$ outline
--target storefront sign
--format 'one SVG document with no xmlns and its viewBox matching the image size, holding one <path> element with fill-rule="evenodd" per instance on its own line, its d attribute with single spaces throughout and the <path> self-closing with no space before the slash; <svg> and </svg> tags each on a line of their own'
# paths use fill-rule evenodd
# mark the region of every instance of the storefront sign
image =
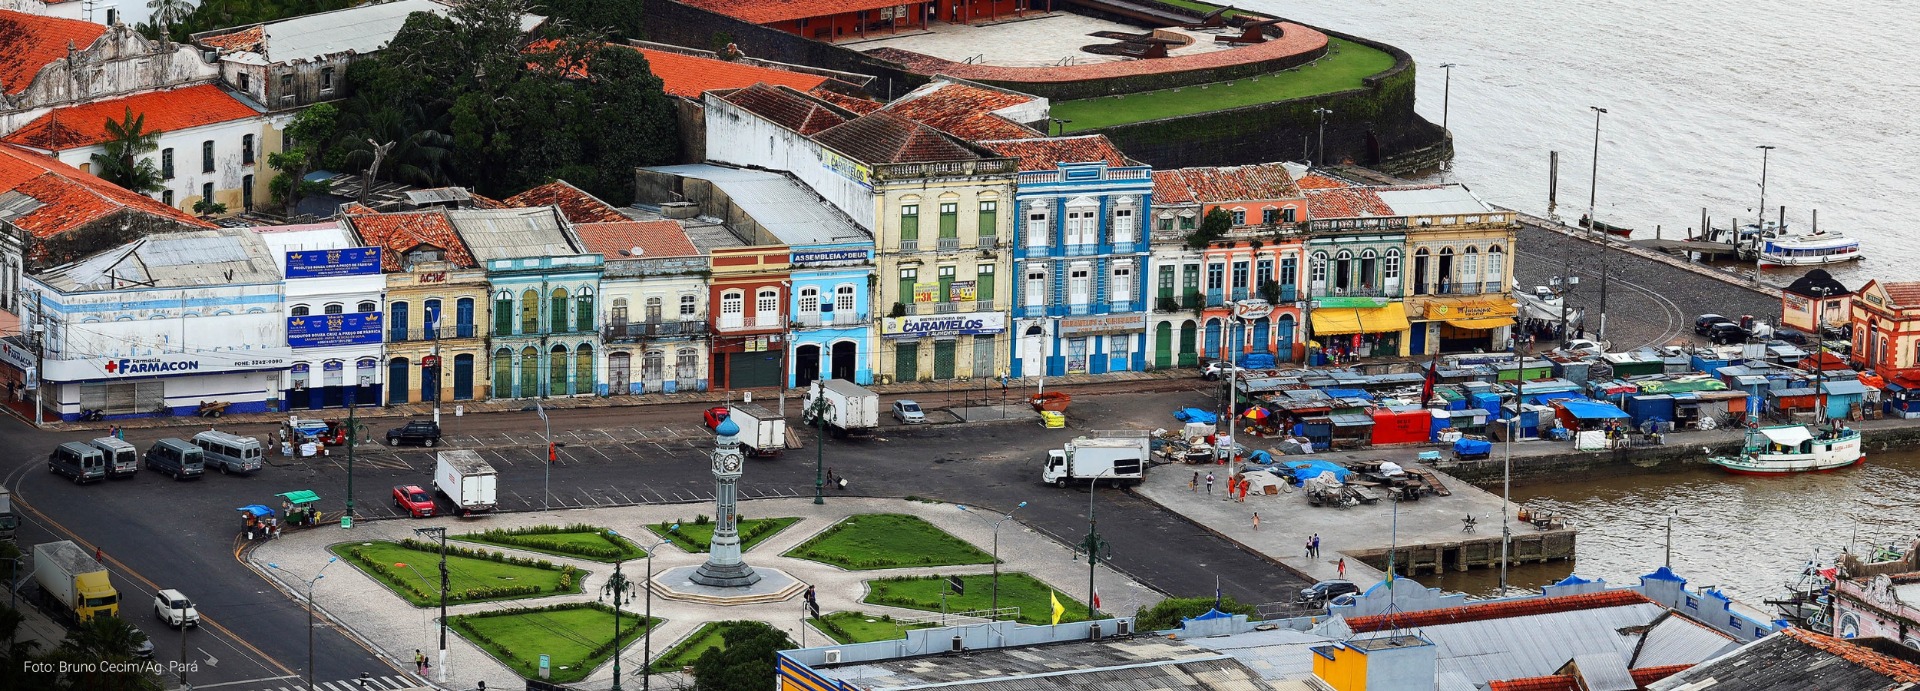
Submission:
<svg viewBox="0 0 1920 691">
<path fill-rule="evenodd" d="M 447 279 L 447 272 L 443 271 L 434 271 L 432 272 L 426 272 L 419 275 L 419 283 L 445 283 Z"/>
<path fill-rule="evenodd" d="M 11 366 L 24 370 L 34 366 L 34 356 L 31 350 L 23 346 L 15 344 L 8 340 L 0 340 L 0 360 Z"/>
<path fill-rule="evenodd" d="M 289 368 L 292 352 L 285 347 L 234 351 L 207 351 L 124 358 L 94 358 L 63 360 L 48 360 L 42 377 L 50 381 L 71 382 L 110 379 L 127 379 L 175 375 L 214 374 L 223 372 Z"/>
<path fill-rule="evenodd" d="M 823 150 L 822 162 L 825 167 L 838 174 L 860 184 L 868 189 L 872 189 L 871 169 L 867 165 L 832 152 Z"/>
<path fill-rule="evenodd" d="M 1132 315 L 1109 315 L 1061 317 L 1058 322 L 1058 334 L 1062 336 L 1085 335 L 1140 331 L 1146 329 L 1146 314 Z"/>
<path fill-rule="evenodd" d="M 1783 298 L 1787 306 L 1792 309 L 1803 312 L 1811 311 L 1811 307 L 1810 300 L 1805 297 L 1791 293 L 1783 293 Z"/>
<path fill-rule="evenodd" d="M 1372 308 L 1385 306 L 1391 302 L 1391 298 L 1379 297 L 1323 297 L 1313 300 L 1313 308 L 1317 309 L 1326 308 Z"/>
<path fill-rule="evenodd" d="M 913 302 L 939 302 L 939 283 L 915 283 L 913 293 Z"/>
<path fill-rule="evenodd" d="M 868 261 L 872 251 L 868 249 L 840 249 L 836 250 L 808 251 L 796 251 L 791 253 L 790 263 L 794 265 L 812 265 L 839 262 L 861 262 Z"/>
<path fill-rule="evenodd" d="M 323 370 L 326 372 L 342 372 L 344 367 L 344 362 L 339 360 L 333 360 L 323 363 Z"/>
<path fill-rule="evenodd" d="M 1427 318 L 1436 320 L 1494 318 L 1515 316 L 1516 310 L 1512 303 L 1502 300 L 1478 300 L 1480 301 L 1460 302 L 1436 301 L 1427 303 L 1425 311 Z"/>
<path fill-rule="evenodd" d="M 316 278 L 359 275 L 376 275 L 380 273 L 381 247 L 356 247 L 351 248 L 328 250 L 309 250 L 291 251 L 286 254 L 286 279 Z"/>
<path fill-rule="evenodd" d="M 288 343 L 292 348 L 307 348 L 381 343 L 383 321 L 381 312 L 338 314 L 287 317 Z"/>
<path fill-rule="evenodd" d="M 950 295 L 949 299 L 953 301 L 973 301 L 977 299 L 977 295 L 976 282 L 972 280 L 966 281 L 955 281 L 950 286 Z"/>
<path fill-rule="evenodd" d="M 1244 300 L 1234 304 L 1234 314 L 1236 318 L 1245 321 L 1253 321 L 1269 315 L 1273 309 L 1272 305 L 1263 300 Z"/>
<path fill-rule="evenodd" d="M 1000 312 L 974 312 L 951 314 L 898 317 L 890 317 L 882 319 L 882 335 L 891 338 L 916 338 L 961 335 L 990 335 L 1005 332 L 1005 314 Z"/>
</svg>

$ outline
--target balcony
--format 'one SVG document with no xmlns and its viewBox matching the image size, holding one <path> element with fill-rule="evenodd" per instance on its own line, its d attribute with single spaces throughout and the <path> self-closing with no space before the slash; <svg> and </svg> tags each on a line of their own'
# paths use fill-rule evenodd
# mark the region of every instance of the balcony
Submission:
<svg viewBox="0 0 1920 691">
<path fill-rule="evenodd" d="M 1202 298 L 1200 293 L 1196 291 L 1187 293 L 1182 297 L 1181 304 L 1182 309 L 1196 309 L 1201 307 L 1202 303 Z"/>
<path fill-rule="evenodd" d="M 1222 291 L 1218 289 L 1212 289 L 1207 291 L 1206 296 L 1206 306 L 1211 307 L 1219 307 L 1224 306 L 1225 302 L 1224 296 Z"/>
<path fill-rule="evenodd" d="M 760 329 L 783 328 L 786 322 L 778 312 L 756 313 L 752 324 L 752 328 Z"/>
<path fill-rule="evenodd" d="M 984 250 L 994 249 L 998 243 L 998 236 L 989 235 L 979 237 L 977 241 L 977 248 Z"/>
<path fill-rule="evenodd" d="M 1284 284 L 1280 286 L 1280 297 L 1282 302 L 1293 302 L 1298 300 L 1297 289 L 1297 284 Z"/>
<path fill-rule="evenodd" d="M 958 251 L 960 247 L 960 239 L 956 237 L 940 237 L 937 241 L 937 245 L 938 251 L 945 252 L 951 252 Z"/>
<path fill-rule="evenodd" d="M 387 342 L 429 341 L 437 339 L 474 338 L 479 334 L 478 328 L 471 323 L 451 326 L 443 326 L 436 328 L 421 327 L 409 328 L 388 328 L 387 333 Z"/>
<path fill-rule="evenodd" d="M 920 251 L 918 239 L 908 240 L 902 239 L 898 250 L 902 253 L 916 253 Z"/>
<path fill-rule="evenodd" d="M 670 322 L 617 323 L 606 327 L 603 331 L 604 338 L 611 342 L 630 342 L 645 338 L 688 338 L 706 335 L 709 326 L 703 321 Z"/>
<path fill-rule="evenodd" d="M 1232 300 L 1237 302 L 1247 300 L 1249 291 L 1247 287 L 1241 286 L 1232 289 Z"/>
<path fill-rule="evenodd" d="M 1134 302 L 1130 299 L 1115 299 L 1110 301 L 1108 309 L 1109 313 L 1127 313 L 1135 311 Z"/>
<path fill-rule="evenodd" d="M 843 311 L 829 312 L 800 313 L 795 316 L 793 322 L 797 328 L 844 327 L 860 325 L 869 321 L 868 315 L 863 312 Z"/>
<path fill-rule="evenodd" d="M 1398 297 L 1398 287 L 1354 286 L 1345 288 L 1335 287 L 1321 291 L 1320 297 L 1336 296 L 1343 297 Z"/>
<path fill-rule="evenodd" d="M 1154 310 L 1161 312 L 1174 312 L 1181 309 L 1179 302 L 1174 298 L 1170 296 L 1161 296 L 1156 300 Z"/>
</svg>

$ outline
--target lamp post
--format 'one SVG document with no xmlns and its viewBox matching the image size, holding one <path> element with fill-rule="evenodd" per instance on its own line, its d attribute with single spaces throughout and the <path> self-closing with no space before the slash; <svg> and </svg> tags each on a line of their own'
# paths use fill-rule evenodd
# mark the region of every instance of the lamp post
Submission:
<svg viewBox="0 0 1920 691">
<path fill-rule="evenodd" d="M 544 426 L 543 440 L 547 451 L 547 456 L 543 465 L 543 511 L 550 510 L 551 493 L 550 488 L 551 467 L 556 460 L 556 451 L 551 438 L 551 422 L 542 405 L 539 401 L 535 401 L 533 408 L 543 422 Z"/>
<path fill-rule="evenodd" d="M 1594 142 L 1594 149 L 1590 182 L 1590 197 L 1587 229 L 1591 232 L 1597 232 L 1597 219 L 1595 215 L 1597 195 L 1597 172 L 1600 135 L 1601 115 L 1608 113 L 1607 109 L 1596 106 L 1589 106 L 1595 115 Z"/>
<path fill-rule="evenodd" d="M 1099 561 L 1104 556 L 1110 559 L 1111 546 L 1098 536 L 1094 510 L 1094 501 L 1098 479 L 1113 472 L 1110 468 L 1090 478 L 1089 493 L 1089 509 L 1088 513 L 1089 529 L 1087 536 L 1076 549 L 1083 552 L 1087 555 L 1089 567 L 1089 590 L 1087 604 L 1089 621 L 1095 618 L 1096 591 L 1094 581 L 1095 569 Z"/>
<path fill-rule="evenodd" d="M 308 691 L 316 691 L 314 668 L 315 664 L 314 647 L 314 587 L 318 580 L 324 578 L 324 571 L 338 560 L 338 556 L 330 558 L 311 579 L 296 579 L 305 581 L 307 588 L 307 610 L 308 650 L 307 683 Z M 276 563 L 269 563 L 268 567 L 277 570 L 286 571 Z"/>
<path fill-rule="evenodd" d="M 446 662 L 447 658 L 447 594 L 450 589 L 449 583 L 450 579 L 446 559 L 446 529 L 442 527 L 416 528 L 414 534 L 435 536 L 439 539 L 440 547 L 439 573 L 440 577 L 440 614 L 438 664 L 438 681 L 445 682 L 447 678 Z"/>
<path fill-rule="evenodd" d="M 651 664 L 651 623 L 651 586 L 653 575 L 652 558 L 656 549 L 670 542 L 670 538 L 664 538 L 657 542 L 645 547 L 647 563 L 647 579 L 643 587 L 645 591 L 645 620 L 646 627 L 643 640 L 643 691 L 650 690 Z M 676 533 L 680 525 L 676 522 L 668 528 L 669 533 Z"/>
<path fill-rule="evenodd" d="M 1443 85 L 1443 130 L 1447 129 L 1450 106 L 1450 83 L 1451 69 L 1462 65 L 1454 63 L 1444 63 L 1437 66 L 1444 70 L 1445 75 Z"/>
<path fill-rule="evenodd" d="M 1502 597 L 1506 594 L 1508 586 L 1508 565 L 1510 549 L 1510 531 L 1509 522 L 1512 512 L 1510 507 L 1511 467 L 1512 462 L 1511 447 L 1512 439 L 1517 430 L 1518 412 L 1516 407 L 1516 414 L 1505 421 L 1505 457 L 1503 475 L 1502 514 L 1501 528 L 1502 532 L 1499 586 Z"/>
<path fill-rule="evenodd" d="M 1762 168 L 1760 182 L 1760 205 L 1756 213 L 1754 245 L 1755 267 L 1755 282 L 1759 283 L 1763 264 L 1760 251 L 1763 243 L 1761 237 L 1765 229 L 1767 168 L 1770 151 L 1777 148 L 1771 145 L 1761 145 L 1755 148 L 1762 150 Z M 1736 243 L 1738 241 L 1736 228 Z"/>
<path fill-rule="evenodd" d="M 998 531 L 1002 523 L 1012 518 L 1013 512 L 1026 506 L 1028 502 L 1022 501 L 1013 509 L 1008 511 L 992 524 L 993 535 L 992 544 L 993 571 L 991 589 L 990 618 L 997 618 L 997 581 L 999 573 L 999 562 L 997 556 Z M 972 511 L 967 505 L 956 505 L 960 511 Z"/>
<path fill-rule="evenodd" d="M 345 393 L 349 415 L 347 419 L 347 427 L 345 431 L 345 441 L 347 448 L 347 481 L 346 516 L 350 518 L 354 515 L 354 478 L 355 448 L 357 444 L 358 429 L 355 400 L 353 389 L 349 388 Z"/>
<path fill-rule="evenodd" d="M 620 622 L 623 599 L 629 603 L 632 597 L 629 591 L 632 587 L 631 582 L 624 576 L 621 568 L 624 561 L 615 561 L 615 572 L 603 586 L 599 600 L 604 602 L 607 595 L 611 593 L 614 612 L 613 670 L 612 691 L 621 691 L 621 633 Z M 648 619 L 643 621 L 643 625 L 650 625 L 650 590 L 649 588 L 648 607 Z M 649 579 L 651 577 L 651 548 L 648 552 Z M 606 532 L 611 536 L 619 537 L 617 532 L 611 529 Z M 643 686 L 649 683 L 643 669 Z"/>
<path fill-rule="evenodd" d="M 1318 138 L 1316 158 L 1324 165 L 1325 160 L 1324 143 L 1324 133 L 1326 116 L 1334 112 L 1329 109 L 1322 107 L 1315 109 L 1313 112 L 1319 115 Z"/>
<path fill-rule="evenodd" d="M 1669 510 L 1665 518 L 1665 557 L 1663 563 L 1667 568 L 1671 569 L 1672 528 L 1674 519 L 1678 512 L 1674 510 Z"/>
<path fill-rule="evenodd" d="M 811 416 L 818 429 L 818 434 L 816 444 L 816 475 L 814 505 L 823 505 L 824 471 L 824 443 L 828 418 L 827 414 L 832 408 L 823 393 L 816 395 L 812 404 L 807 407 L 805 414 Z"/>
</svg>

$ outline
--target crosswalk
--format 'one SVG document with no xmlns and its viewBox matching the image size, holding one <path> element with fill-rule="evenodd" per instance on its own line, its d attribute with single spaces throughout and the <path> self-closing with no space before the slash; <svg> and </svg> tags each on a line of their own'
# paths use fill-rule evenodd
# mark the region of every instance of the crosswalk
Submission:
<svg viewBox="0 0 1920 691">
<path fill-rule="evenodd" d="M 315 681 L 313 691 L 408 691 L 433 688 L 413 674 L 395 675 L 322 681 Z M 248 686 L 244 689 L 236 688 L 229 689 L 223 685 L 205 686 L 196 686 L 196 688 L 218 691 L 308 691 L 306 681 L 296 676 Z"/>
</svg>

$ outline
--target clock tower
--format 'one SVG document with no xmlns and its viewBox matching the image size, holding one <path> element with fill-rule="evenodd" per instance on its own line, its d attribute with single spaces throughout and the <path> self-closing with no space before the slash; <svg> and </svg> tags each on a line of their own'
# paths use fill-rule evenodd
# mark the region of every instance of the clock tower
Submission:
<svg viewBox="0 0 1920 691">
<path fill-rule="evenodd" d="M 716 510 L 714 529 L 710 543 L 709 559 L 690 576 L 690 580 L 697 584 L 715 587 L 748 587 L 761 580 L 761 576 L 743 561 L 737 516 L 737 483 L 742 474 L 742 453 L 736 436 L 740 430 L 737 424 L 729 419 L 721 422 L 715 429 L 716 447 L 712 454 L 712 471 L 716 484 L 715 498 Z"/>
</svg>

